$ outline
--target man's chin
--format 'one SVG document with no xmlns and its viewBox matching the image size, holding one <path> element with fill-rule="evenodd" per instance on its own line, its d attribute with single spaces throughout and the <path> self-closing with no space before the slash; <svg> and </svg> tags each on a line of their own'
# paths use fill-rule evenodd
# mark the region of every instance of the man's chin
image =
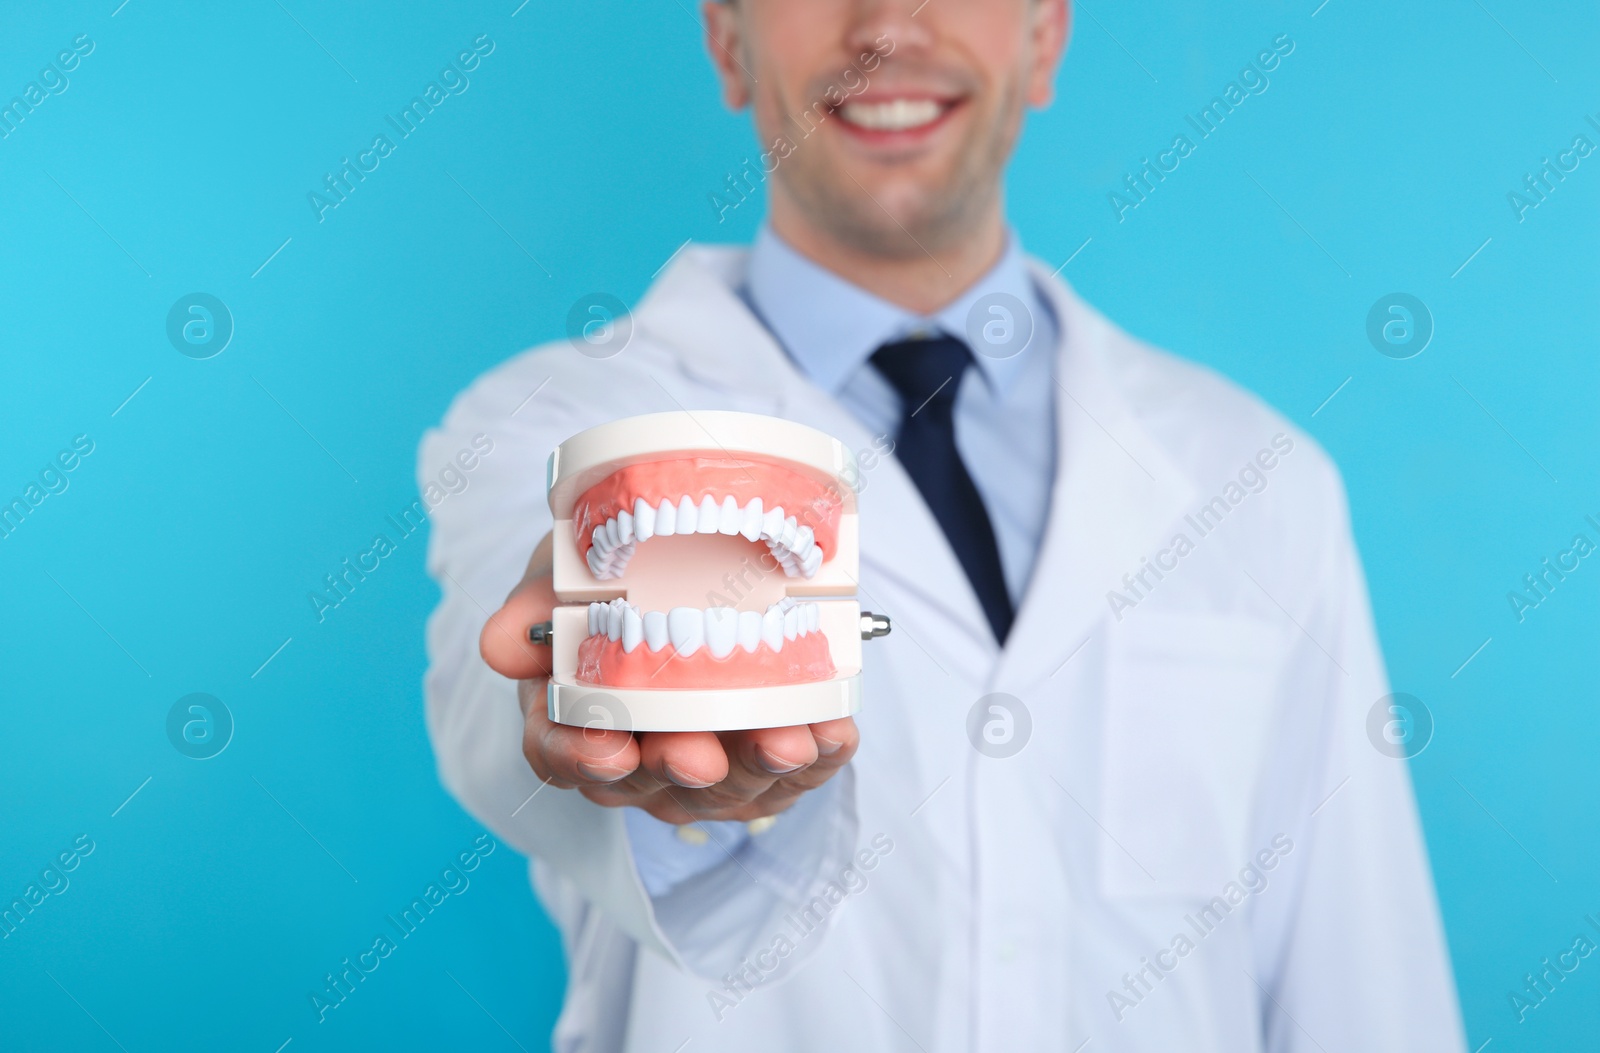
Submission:
<svg viewBox="0 0 1600 1053">
<path fill-rule="evenodd" d="M 945 251 L 970 234 L 973 217 L 978 213 L 970 193 L 956 191 L 941 182 L 935 187 L 919 179 L 882 178 L 883 173 L 846 171 L 844 183 L 835 190 L 846 200 L 853 200 L 853 206 L 844 211 L 850 218 L 833 220 L 837 233 L 859 244 L 871 244 L 885 256 L 918 256 Z"/>
</svg>

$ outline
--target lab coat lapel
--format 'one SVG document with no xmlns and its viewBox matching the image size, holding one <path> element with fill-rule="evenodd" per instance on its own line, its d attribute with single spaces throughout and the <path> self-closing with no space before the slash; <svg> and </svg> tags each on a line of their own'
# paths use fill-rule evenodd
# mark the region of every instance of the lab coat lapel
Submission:
<svg viewBox="0 0 1600 1053">
<path fill-rule="evenodd" d="M 1134 413 L 1111 376 L 1113 351 L 1126 337 L 1036 264 L 1033 272 L 1060 320 L 1062 337 L 1055 364 L 1057 460 L 1048 524 L 1032 577 L 994 679 L 995 687 L 1020 692 L 1057 672 L 1093 634 L 1108 610 L 1107 592 L 1121 586 L 1122 575 L 1140 570 L 1142 560 L 1170 539 L 1174 525 L 1193 498 L 1193 487 Z"/>
<path fill-rule="evenodd" d="M 744 251 L 722 247 L 690 246 L 648 293 L 634 313 L 640 334 L 677 352 L 674 357 L 698 384 L 719 394 L 679 393 L 687 410 L 721 404 L 724 399 L 815 427 L 844 441 L 859 456 L 874 449 L 873 438 L 839 402 L 803 375 L 734 290 L 743 281 Z M 948 618 L 965 639 L 978 642 L 991 655 L 995 646 L 984 615 L 945 536 L 908 475 L 893 457 L 879 457 L 872 467 L 861 469 L 859 490 L 862 507 L 862 568 L 864 576 L 883 575 L 895 586 L 896 598 L 915 596 L 915 609 L 874 597 L 870 580 L 859 596 L 864 607 L 882 609 L 925 647 L 937 650 L 950 630 L 936 619 Z"/>
</svg>

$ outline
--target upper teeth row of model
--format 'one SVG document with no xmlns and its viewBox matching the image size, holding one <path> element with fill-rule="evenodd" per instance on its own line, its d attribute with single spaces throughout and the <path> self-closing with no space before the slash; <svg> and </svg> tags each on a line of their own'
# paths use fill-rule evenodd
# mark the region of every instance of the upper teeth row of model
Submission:
<svg viewBox="0 0 1600 1053">
<path fill-rule="evenodd" d="M 943 105 L 937 101 L 929 99 L 916 100 L 902 98 L 889 101 L 872 103 L 855 101 L 845 103 L 838 111 L 847 122 L 867 129 L 891 131 L 905 130 L 927 124 L 938 118 L 943 113 Z"/>
<path fill-rule="evenodd" d="M 789 577 L 813 577 L 825 556 L 815 540 L 812 527 L 800 525 L 795 516 L 786 516 L 782 505 L 765 511 L 761 498 L 753 498 L 741 508 L 731 494 L 720 501 L 706 494 L 697 505 L 687 494 L 676 502 L 664 497 L 656 508 L 637 497 L 632 512 L 622 511 L 593 528 L 587 562 L 596 579 L 605 580 L 621 576 L 638 543 L 656 536 L 695 534 L 742 535 L 751 541 L 764 541 Z"/>
<path fill-rule="evenodd" d="M 667 612 L 645 612 L 621 599 L 591 603 L 588 608 L 588 635 L 604 634 L 612 640 L 620 640 L 625 653 L 632 653 L 642 642 L 654 653 L 670 642 L 679 656 L 688 657 L 704 646 L 715 659 L 729 656 L 737 645 L 752 654 L 763 641 L 774 651 L 781 651 L 785 641 L 819 630 L 820 606 L 813 602 L 801 602 L 785 597 L 762 613 L 719 607 L 704 609 L 677 607 Z"/>
</svg>

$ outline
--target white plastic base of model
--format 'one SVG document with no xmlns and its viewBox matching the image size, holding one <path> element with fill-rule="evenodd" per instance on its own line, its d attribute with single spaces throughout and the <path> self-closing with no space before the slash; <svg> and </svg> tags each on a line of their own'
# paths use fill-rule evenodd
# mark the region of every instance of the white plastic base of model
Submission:
<svg viewBox="0 0 1600 1053">
<path fill-rule="evenodd" d="M 725 731 L 803 725 L 854 715 L 860 707 L 860 673 L 823 681 L 800 684 L 716 690 L 667 690 L 614 688 L 601 685 L 549 682 L 548 713 L 551 721 L 569 725 L 635 731 Z"/>
</svg>

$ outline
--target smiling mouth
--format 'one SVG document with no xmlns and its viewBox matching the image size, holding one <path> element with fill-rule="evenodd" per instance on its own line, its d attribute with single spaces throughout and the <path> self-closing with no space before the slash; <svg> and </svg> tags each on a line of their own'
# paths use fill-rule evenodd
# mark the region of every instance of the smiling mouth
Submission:
<svg viewBox="0 0 1600 1053">
<path fill-rule="evenodd" d="M 922 129 L 937 123 L 957 104 L 955 100 L 942 100 L 930 98 L 901 98 L 872 101 L 849 100 L 833 110 L 843 123 L 864 131 L 895 133 Z"/>
<path fill-rule="evenodd" d="M 829 110 L 838 119 L 841 127 L 858 140 L 893 145 L 904 145 L 918 142 L 930 136 L 950 118 L 966 101 L 960 97 L 937 97 L 922 95 L 850 99 Z"/>
</svg>

